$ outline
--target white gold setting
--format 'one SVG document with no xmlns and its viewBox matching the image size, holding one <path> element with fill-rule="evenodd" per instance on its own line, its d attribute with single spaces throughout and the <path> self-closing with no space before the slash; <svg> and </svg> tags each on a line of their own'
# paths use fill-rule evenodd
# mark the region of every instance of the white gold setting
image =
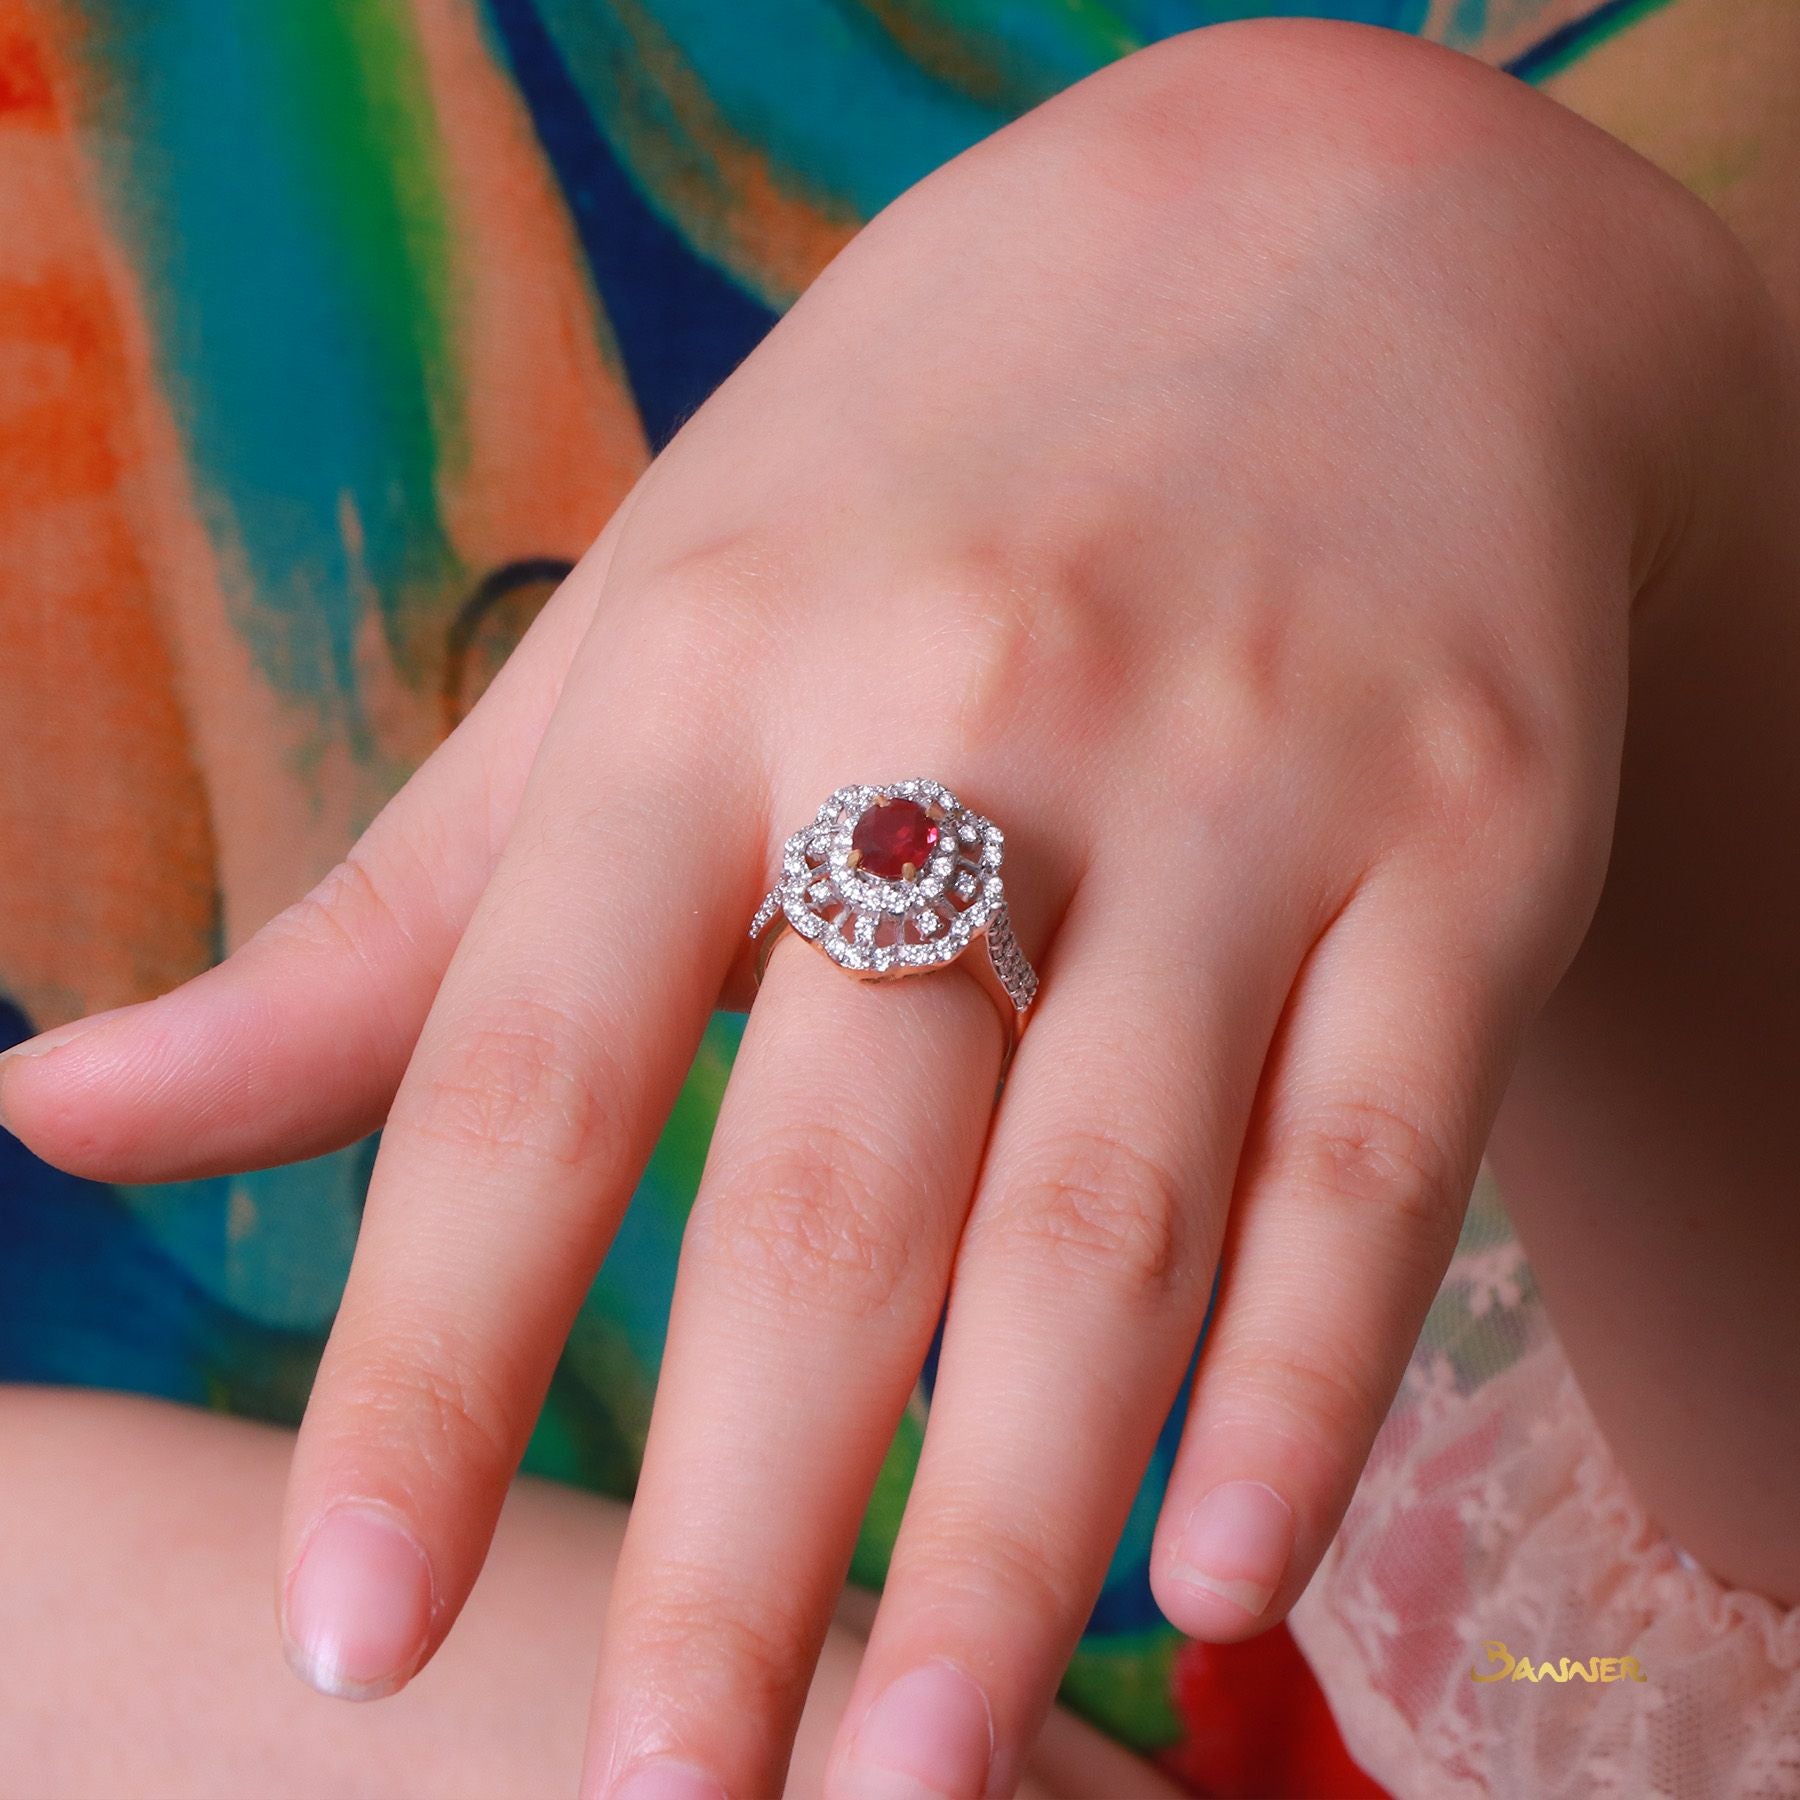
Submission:
<svg viewBox="0 0 1800 1800">
<path fill-rule="evenodd" d="M 979 937 L 996 981 L 1020 1019 L 1035 997 L 1039 981 L 1011 931 L 1003 879 L 1004 837 L 999 827 L 965 806 L 946 788 L 932 780 L 907 780 L 885 785 L 854 784 L 839 789 L 820 807 L 816 819 L 786 840 L 781 878 L 756 911 L 748 934 L 756 940 L 780 918 L 849 972 L 868 979 L 896 976 L 950 964 Z M 863 868 L 853 840 L 863 814 L 896 800 L 912 801 L 936 827 L 936 840 L 922 866 L 907 862 L 904 874 L 890 879 Z"/>
</svg>

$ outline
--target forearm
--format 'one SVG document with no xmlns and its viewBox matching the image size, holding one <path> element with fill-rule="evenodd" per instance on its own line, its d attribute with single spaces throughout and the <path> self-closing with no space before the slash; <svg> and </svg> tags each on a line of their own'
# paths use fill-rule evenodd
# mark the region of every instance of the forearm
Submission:
<svg viewBox="0 0 1800 1800">
<path fill-rule="evenodd" d="M 111 1793 L 158 1800 L 318 1799 L 533 1799 L 574 1794 L 598 1638 L 627 1512 L 619 1504 L 527 1477 L 513 1484 L 480 1585 L 453 1637 L 418 1682 L 378 1704 L 352 1705 L 319 1696 L 292 1676 L 281 1658 L 272 1612 L 275 1532 L 292 1435 L 258 1424 L 113 1394 L 0 1386 L 0 1788 L 53 1800 Z M 1021 1786 L 1022 1800 L 1105 1792 L 1130 1800 L 1157 1800 L 1175 1790 L 1148 1767 L 1060 1708 L 1046 1724 L 1037 1752 L 1046 1773 Z M 802 1719 L 788 1792 L 813 1797 L 860 1658 L 872 1598 L 847 1589 L 842 1622 L 831 1628 Z"/>
<path fill-rule="evenodd" d="M 290 1434 L 187 1409 L 96 1393 L 0 1387 L 4 1477 L 0 1482 L 0 1763 L 7 1791 L 59 1800 L 104 1793 L 187 1800 L 245 1795 L 397 1800 L 402 1796 L 543 1796 L 574 1792 L 596 1637 L 621 1524 L 617 1511 L 535 1482 L 519 1483 L 497 1535 L 487 1577 L 454 1644 L 416 1687 L 380 1705 L 352 1706 L 312 1693 L 284 1666 L 273 1618 L 274 1538 Z"/>
<path fill-rule="evenodd" d="M 1792 1528 L 1800 1492 L 1800 1349 L 1791 1327 L 1800 1272 L 1800 1164 L 1791 1132 L 1800 1068 L 1800 626 L 1800 467 L 1791 345 L 1769 363 L 1786 371 L 1744 402 L 1740 443 L 1722 447 L 1715 480 L 1732 494 L 1710 542 L 1638 621 L 1619 819 L 1606 889 L 1583 950 L 1531 1033 L 1493 1142 L 1494 1163 L 1573 1370 L 1636 1490 L 1670 1536 L 1725 1580 L 1789 1601 L 1800 1600 L 1800 1542 Z"/>
</svg>

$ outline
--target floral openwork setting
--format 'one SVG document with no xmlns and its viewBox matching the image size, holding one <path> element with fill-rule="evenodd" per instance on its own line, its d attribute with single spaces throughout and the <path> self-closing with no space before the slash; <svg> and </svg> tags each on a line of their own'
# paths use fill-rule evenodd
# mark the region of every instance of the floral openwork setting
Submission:
<svg viewBox="0 0 1800 1800">
<path fill-rule="evenodd" d="M 1013 1006 L 1023 1013 L 1035 996 L 1038 980 L 1010 930 L 1002 873 L 1004 839 L 1000 827 L 961 804 L 947 788 L 932 780 L 907 780 L 881 786 L 859 784 L 842 787 L 825 800 L 813 822 L 792 835 L 785 845 L 781 878 L 758 908 L 749 931 L 754 940 L 782 913 L 787 923 L 850 972 L 875 979 L 949 964 L 977 937 L 983 938 L 994 971 Z"/>
</svg>

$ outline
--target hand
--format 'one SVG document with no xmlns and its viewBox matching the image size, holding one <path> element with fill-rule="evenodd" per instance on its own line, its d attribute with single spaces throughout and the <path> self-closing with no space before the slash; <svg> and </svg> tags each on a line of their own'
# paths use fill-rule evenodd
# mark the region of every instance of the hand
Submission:
<svg viewBox="0 0 1800 1800">
<path fill-rule="evenodd" d="M 1575 950 L 1600 889 L 1614 804 L 1632 609 L 1680 598 L 1726 505 L 1703 468 L 1753 359 L 1755 284 L 1710 216 L 1619 146 L 1501 76 L 1382 32 L 1271 23 L 1176 39 L 1087 81 L 929 178 L 868 228 L 660 458 L 481 702 L 326 882 L 213 972 L 6 1067 L 8 1119 L 45 1156 L 105 1179 L 159 1180 L 321 1152 L 387 1122 L 353 1270 L 298 1443 L 283 1534 L 286 1621 L 301 1668 L 339 1692 L 389 1692 L 441 1642 L 469 1591 L 561 1345 L 714 1005 L 749 1001 L 746 923 L 792 830 L 840 783 L 930 773 L 1006 827 L 1013 917 L 1045 987 L 996 1116 L 990 1104 L 1002 1043 L 989 1002 L 960 972 L 865 988 L 793 943 L 778 948 L 748 1029 L 685 1244 L 655 1416 L 604 1635 L 588 1762 L 593 1793 L 650 1765 L 670 1780 L 632 1795 L 773 1794 L 871 1484 L 955 1276 L 928 1442 L 836 1764 L 836 1792 L 861 1795 L 858 1758 L 912 1768 L 952 1795 L 1007 1794 L 1084 1622 L 1225 1260 L 1216 1313 L 1159 1532 L 1154 1581 L 1169 1617 L 1198 1637 L 1245 1637 L 1282 1616 L 1331 1537 L 1434 1290 L 1521 1030 Z"/>
</svg>

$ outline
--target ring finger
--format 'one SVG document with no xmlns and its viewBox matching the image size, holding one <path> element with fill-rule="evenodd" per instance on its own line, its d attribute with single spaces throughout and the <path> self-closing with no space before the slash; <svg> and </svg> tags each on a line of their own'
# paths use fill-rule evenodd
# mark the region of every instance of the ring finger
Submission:
<svg viewBox="0 0 1800 1800">
<path fill-rule="evenodd" d="M 798 944 L 782 942 L 756 1003 L 721 1114 L 683 1252 L 644 1466 L 606 1620 L 583 1793 L 599 1797 L 778 1793 L 811 1669 L 848 1566 L 862 1513 L 929 1346 L 989 1121 L 1003 1041 L 989 999 L 959 970 L 877 987 L 857 982 Z"/>
</svg>

